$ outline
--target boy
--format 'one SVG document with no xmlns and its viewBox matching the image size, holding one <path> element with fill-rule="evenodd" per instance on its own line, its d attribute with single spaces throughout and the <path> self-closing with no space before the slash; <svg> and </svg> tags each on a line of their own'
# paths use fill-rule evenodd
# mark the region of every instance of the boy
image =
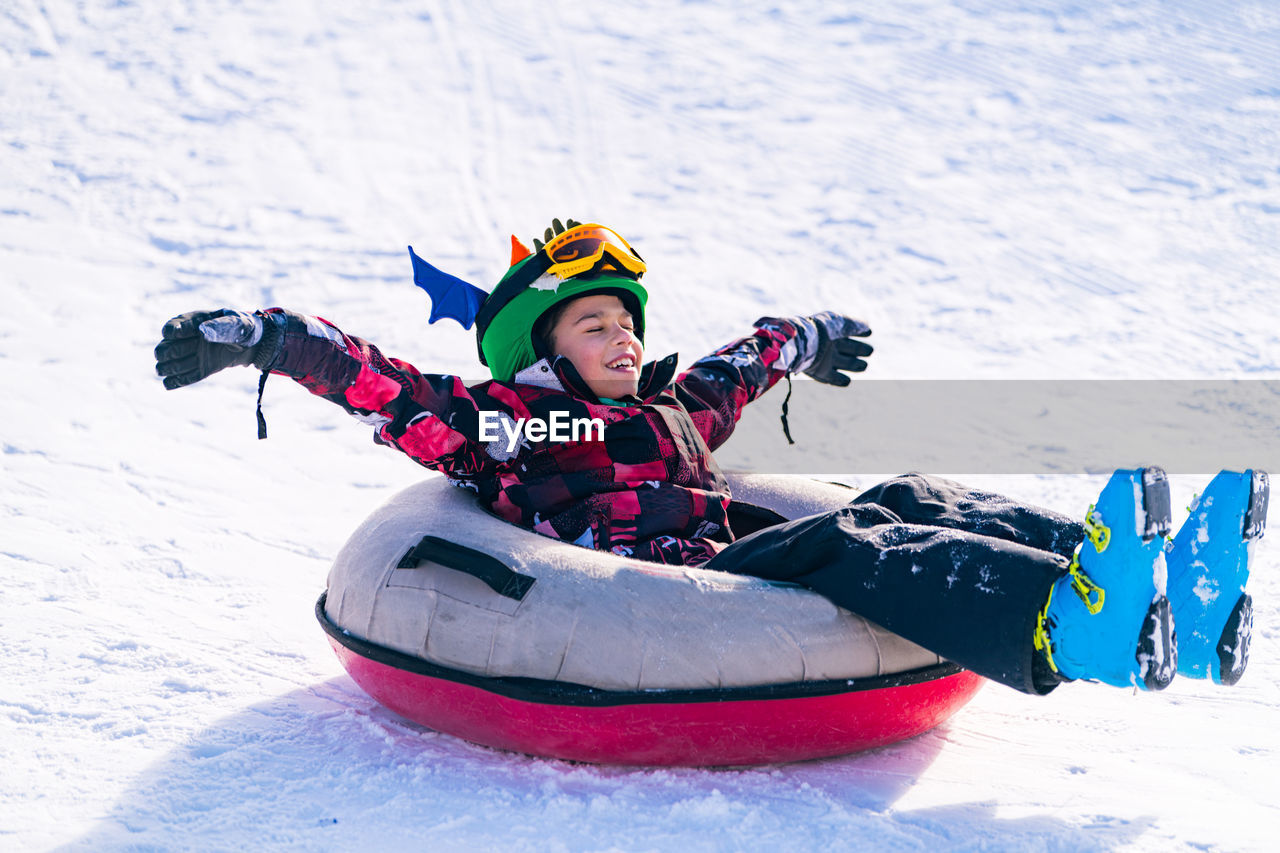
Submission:
<svg viewBox="0 0 1280 853">
<path fill-rule="evenodd" d="M 603 225 L 555 221 L 532 252 L 513 237 L 512 263 L 491 294 L 440 273 L 413 254 L 416 281 L 433 293 L 433 322 L 444 303 L 457 303 L 460 322 L 476 322 L 478 351 L 494 380 L 468 388 L 457 377 L 425 374 L 325 321 L 276 308 L 250 314 L 227 310 L 188 313 L 166 322 L 155 358 L 166 388 L 182 387 L 237 363 L 288 376 L 375 427 L 375 438 L 477 492 L 482 504 L 503 519 L 576 544 L 651 561 L 705 567 L 800 583 L 966 668 L 1025 692 L 1048 693 L 1062 680 L 1085 679 L 1159 690 L 1178 672 L 1234 684 L 1246 665 L 1251 609 L 1247 593 L 1248 542 L 1263 531 L 1267 493 L 1266 474 L 1224 472 L 1209 485 L 1203 505 L 1166 549 L 1170 505 L 1166 480 L 1159 468 L 1116 471 L 1083 524 L 1060 514 L 916 473 L 875 486 L 843 508 L 736 537 L 728 522 L 729 490 L 711 452 L 729 438 L 743 407 L 792 372 L 840 386 L 866 367 L 868 325 L 828 311 L 811 317 L 761 318 L 753 334 L 717 350 L 675 378 L 675 355 L 644 365 L 645 262 L 623 238 Z M 561 419 L 601 423 L 601 429 L 564 440 L 516 426 Z M 1184 639 L 1180 659 L 1173 632 L 1175 619 Z"/>
</svg>

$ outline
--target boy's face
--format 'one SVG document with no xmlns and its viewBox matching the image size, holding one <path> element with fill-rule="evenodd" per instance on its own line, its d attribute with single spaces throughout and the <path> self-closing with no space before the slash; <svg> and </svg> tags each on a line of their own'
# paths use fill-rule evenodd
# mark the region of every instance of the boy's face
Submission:
<svg viewBox="0 0 1280 853">
<path fill-rule="evenodd" d="M 637 393 L 643 350 L 642 343 L 636 338 L 633 318 L 618 297 L 610 294 L 595 294 L 581 297 L 571 302 L 550 331 L 550 343 L 556 353 L 569 359 L 593 393 L 599 397 L 616 399 Z"/>
</svg>

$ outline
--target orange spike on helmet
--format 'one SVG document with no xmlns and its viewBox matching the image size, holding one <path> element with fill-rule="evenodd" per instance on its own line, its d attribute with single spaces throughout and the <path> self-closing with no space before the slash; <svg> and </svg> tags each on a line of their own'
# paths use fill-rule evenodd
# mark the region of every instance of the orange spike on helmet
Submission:
<svg viewBox="0 0 1280 853">
<path fill-rule="evenodd" d="M 509 266 L 513 267 L 533 254 L 532 250 L 522 242 L 514 233 L 511 237 L 511 258 Z"/>
</svg>

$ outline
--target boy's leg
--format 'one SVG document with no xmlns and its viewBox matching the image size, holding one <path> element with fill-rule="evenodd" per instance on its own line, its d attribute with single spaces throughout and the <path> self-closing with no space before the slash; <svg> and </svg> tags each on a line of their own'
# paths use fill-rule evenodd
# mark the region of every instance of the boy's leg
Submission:
<svg viewBox="0 0 1280 853">
<path fill-rule="evenodd" d="M 1017 501 L 995 493 L 973 489 L 951 480 L 919 473 L 908 473 L 878 484 L 854 499 L 854 504 L 873 504 L 886 509 L 904 523 L 940 526 L 998 538 L 1069 557 L 1084 538 L 1084 527 L 1079 521 L 1051 510 Z"/>
<path fill-rule="evenodd" d="M 706 564 L 706 568 L 798 583 L 818 592 L 836 603 L 968 669 L 1024 692 L 1047 693 L 1058 680 L 1045 678 L 1032 643 L 1038 615 L 1055 581 L 1067 572 L 1067 558 L 1005 539 L 935 526 L 901 523 L 893 513 L 872 503 L 854 503 L 845 507 L 762 530 L 735 542 Z"/>
<path fill-rule="evenodd" d="M 871 502 L 857 503 L 762 530 L 735 542 L 705 565 L 709 568 L 798 583 L 928 649 L 982 675 L 1028 693 L 1046 693 L 1056 685 L 1059 676 L 1157 690 L 1169 684 L 1176 664 L 1169 603 L 1165 596 L 1162 539 L 1170 526 L 1167 478 L 1158 467 L 1115 471 L 1089 513 L 1089 541 L 1080 546 L 1079 562 L 1013 541 L 952 528 L 902 523 L 894 512 Z"/>
</svg>

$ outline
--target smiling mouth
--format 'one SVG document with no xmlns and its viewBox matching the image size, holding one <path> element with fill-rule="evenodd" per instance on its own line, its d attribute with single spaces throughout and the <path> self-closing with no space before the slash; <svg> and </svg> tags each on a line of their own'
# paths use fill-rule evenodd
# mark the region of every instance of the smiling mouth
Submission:
<svg viewBox="0 0 1280 853">
<path fill-rule="evenodd" d="M 634 359 L 628 355 L 615 360 L 605 365 L 609 369 L 614 369 L 619 370 L 623 369 L 628 370 L 634 369 Z"/>
</svg>

